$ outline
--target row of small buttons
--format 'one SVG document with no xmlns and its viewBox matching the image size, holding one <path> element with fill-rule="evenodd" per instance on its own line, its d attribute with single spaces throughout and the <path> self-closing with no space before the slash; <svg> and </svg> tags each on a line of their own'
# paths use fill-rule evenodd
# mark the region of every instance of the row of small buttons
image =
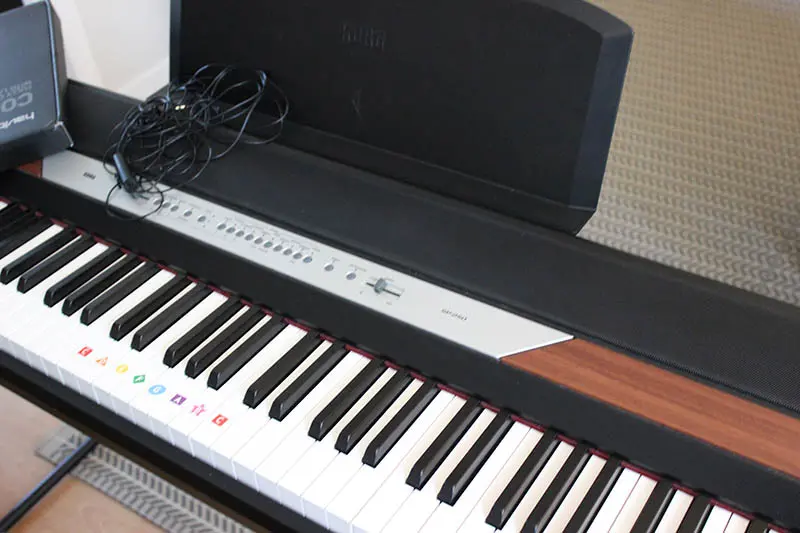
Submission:
<svg viewBox="0 0 800 533">
<path fill-rule="evenodd" d="M 306 255 L 301 251 L 294 251 L 294 249 L 281 243 L 276 243 L 269 239 L 261 236 L 257 237 L 252 233 L 249 233 L 242 229 L 237 229 L 236 225 L 225 222 L 220 222 L 216 227 L 217 230 L 239 238 L 244 238 L 245 241 L 250 242 L 265 249 L 271 249 L 275 252 L 291 257 L 296 260 L 302 260 L 303 263 L 309 264 L 313 262 L 313 255 Z M 178 203 L 166 198 L 162 204 L 159 199 L 153 202 L 157 205 L 161 203 L 161 209 L 175 212 L 180 208 Z M 357 273 L 353 271 L 348 271 L 344 277 L 351 282 L 357 278 Z M 205 224 L 209 219 L 208 215 L 202 214 L 197 217 L 197 223 Z M 324 267 L 325 272 L 332 272 L 335 268 L 333 263 L 327 263 Z M 193 210 L 188 208 L 182 213 L 185 218 L 193 216 Z"/>
</svg>

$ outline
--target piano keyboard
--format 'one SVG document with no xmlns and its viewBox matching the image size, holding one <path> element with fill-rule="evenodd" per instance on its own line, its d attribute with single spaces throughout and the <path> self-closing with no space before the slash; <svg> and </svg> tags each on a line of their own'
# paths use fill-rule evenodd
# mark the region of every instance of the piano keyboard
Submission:
<svg viewBox="0 0 800 533">
<path fill-rule="evenodd" d="M 671 481 L 652 475 L 614 456 L 476 400 L 286 318 L 14 204 L 2 203 L 0 218 L 0 348 L 34 368 L 208 464 L 326 528 L 339 532 L 413 532 L 763 533 L 781 530 Z"/>
</svg>

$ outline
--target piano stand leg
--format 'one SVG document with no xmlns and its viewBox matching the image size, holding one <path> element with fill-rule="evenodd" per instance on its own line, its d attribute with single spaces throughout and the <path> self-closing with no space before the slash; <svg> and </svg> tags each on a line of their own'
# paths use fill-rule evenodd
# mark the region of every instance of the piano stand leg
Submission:
<svg viewBox="0 0 800 533">
<path fill-rule="evenodd" d="M 19 502 L 15 506 L 8 514 L 0 519 L 0 533 L 5 533 L 18 522 L 45 496 L 84 458 L 94 449 L 97 443 L 92 439 L 87 439 L 85 442 L 64 459 L 31 491 Z"/>
</svg>

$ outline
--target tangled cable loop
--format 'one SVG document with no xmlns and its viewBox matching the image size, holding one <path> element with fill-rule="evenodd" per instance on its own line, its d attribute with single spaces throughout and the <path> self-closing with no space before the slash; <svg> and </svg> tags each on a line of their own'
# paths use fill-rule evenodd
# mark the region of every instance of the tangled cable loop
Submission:
<svg viewBox="0 0 800 533">
<path fill-rule="evenodd" d="M 113 194 L 121 189 L 138 198 L 163 197 L 165 192 L 183 187 L 196 180 L 211 163 L 226 156 L 239 144 L 268 144 L 279 138 L 289 110 L 289 103 L 285 93 L 262 71 L 227 66 L 207 65 L 197 70 L 185 83 L 171 83 L 165 94 L 155 95 L 144 102 L 131 108 L 112 131 L 103 161 L 106 169 L 116 180 L 106 197 L 106 210 L 110 216 L 127 220 L 140 220 L 155 213 L 163 202 L 156 202 L 153 210 L 139 217 L 132 218 L 112 209 L 110 203 Z M 130 170 L 131 179 L 125 180 L 112 160 L 115 154 L 121 155 Z M 263 124 L 255 124 L 256 111 L 267 118 Z M 272 92 L 272 107 L 261 106 Z"/>
</svg>

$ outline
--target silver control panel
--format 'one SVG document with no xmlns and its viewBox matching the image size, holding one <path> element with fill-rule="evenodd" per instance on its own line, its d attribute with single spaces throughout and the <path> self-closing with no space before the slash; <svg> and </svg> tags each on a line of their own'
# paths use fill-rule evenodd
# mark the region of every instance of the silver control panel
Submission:
<svg viewBox="0 0 800 533">
<path fill-rule="evenodd" d="M 570 335 L 354 255 L 180 191 L 171 191 L 162 198 L 136 199 L 121 190 L 112 195 L 111 205 L 139 217 L 158 208 L 149 220 L 170 229 L 346 299 L 357 305 L 369 308 L 490 356 L 497 358 L 571 339 Z M 44 159 L 43 178 L 104 203 L 114 180 L 99 161 L 71 152 L 64 152 Z"/>
</svg>

